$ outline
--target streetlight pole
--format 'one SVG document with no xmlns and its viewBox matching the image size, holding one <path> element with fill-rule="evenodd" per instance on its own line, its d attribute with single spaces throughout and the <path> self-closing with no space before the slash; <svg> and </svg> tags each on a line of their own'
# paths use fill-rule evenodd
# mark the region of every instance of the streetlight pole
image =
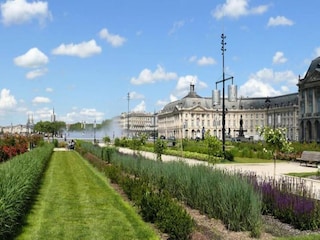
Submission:
<svg viewBox="0 0 320 240">
<path fill-rule="evenodd" d="M 128 102 L 128 106 L 127 121 L 127 136 L 129 139 L 129 106 L 130 98 L 130 94 L 128 91 L 127 98 Z"/>
<path fill-rule="evenodd" d="M 155 147 L 156 135 L 156 113 L 154 109 L 153 122 L 153 141 Z"/>
<path fill-rule="evenodd" d="M 222 102 L 222 143 L 223 141 L 222 146 L 223 156 L 225 160 L 226 155 L 225 152 L 225 130 L 226 132 L 225 125 L 225 121 L 226 111 L 227 111 L 225 107 L 225 81 L 230 80 L 234 81 L 232 76 L 227 78 L 225 78 L 225 71 L 224 54 L 225 50 L 226 52 L 225 45 L 226 45 L 225 40 L 226 37 L 223 33 L 221 36 L 222 42 L 221 40 L 222 61 L 223 79 L 219 81 L 216 82 L 216 86 L 217 88 L 217 84 L 222 82 L 223 83 Z"/>
<path fill-rule="evenodd" d="M 94 145 L 96 142 L 96 120 L 94 120 L 93 131 L 94 129 Z"/>
<path fill-rule="evenodd" d="M 223 78 L 222 83 L 223 81 L 223 89 L 222 96 L 223 94 L 222 105 L 222 131 L 223 149 L 223 156 L 225 159 L 225 73 L 224 58 L 224 54 L 226 50 L 225 47 L 226 43 L 225 42 L 226 37 L 223 33 L 221 36 L 222 42 L 221 40 L 222 62 Z"/>
</svg>

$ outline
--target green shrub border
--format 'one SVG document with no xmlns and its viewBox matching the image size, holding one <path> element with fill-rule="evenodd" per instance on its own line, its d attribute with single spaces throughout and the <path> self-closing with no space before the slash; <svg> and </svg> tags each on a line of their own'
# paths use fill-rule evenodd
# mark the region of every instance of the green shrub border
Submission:
<svg viewBox="0 0 320 240">
<path fill-rule="evenodd" d="M 19 155 L 0 165 L 0 239 L 11 239 L 16 235 L 23 223 L 24 218 L 28 213 L 35 195 L 39 189 L 41 180 L 45 170 L 53 152 L 54 144 L 46 144 L 41 147 L 38 147 L 29 152 Z"/>
</svg>

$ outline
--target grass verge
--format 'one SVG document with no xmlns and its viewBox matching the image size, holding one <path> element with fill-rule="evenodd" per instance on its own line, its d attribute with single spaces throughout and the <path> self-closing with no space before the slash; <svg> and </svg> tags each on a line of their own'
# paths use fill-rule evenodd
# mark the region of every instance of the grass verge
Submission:
<svg viewBox="0 0 320 240">
<path fill-rule="evenodd" d="M 124 201 L 110 186 L 105 177 L 96 170 L 89 164 L 77 153 L 72 151 L 66 152 L 55 152 L 53 155 L 44 177 L 44 181 L 31 213 L 27 217 L 25 225 L 17 239 L 125 239 L 159 239 L 152 227 L 146 224 L 129 204 Z"/>
<path fill-rule="evenodd" d="M 308 177 L 313 176 L 317 176 L 320 174 L 317 172 L 303 172 L 299 173 L 287 173 L 286 175 L 297 177 L 307 178 Z"/>
</svg>

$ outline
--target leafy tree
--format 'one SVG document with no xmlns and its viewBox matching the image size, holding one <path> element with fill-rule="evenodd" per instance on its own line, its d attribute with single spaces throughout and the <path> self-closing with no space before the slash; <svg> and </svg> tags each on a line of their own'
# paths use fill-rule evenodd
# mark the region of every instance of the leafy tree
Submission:
<svg viewBox="0 0 320 240">
<path fill-rule="evenodd" d="M 161 139 L 157 139 L 157 141 L 156 141 L 154 146 L 154 150 L 157 155 L 157 160 L 162 161 L 162 157 L 161 157 L 164 152 L 166 148 L 166 142 Z"/>
<path fill-rule="evenodd" d="M 51 121 L 39 121 L 41 122 L 37 122 L 34 127 L 34 131 L 42 133 L 53 134 L 55 134 L 59 132 L 66 127 L 66 123 L 61 121 L 49 122 Z"/>
<path fill-rule="evenodd" d="M 146 144 L 148 138 L 147 134 L 143 133 L 141 134 L 139 135 L 141 136 L 139 136 L 141 144 L 144 145 Z"/>
<path fill-rule="evenodd" d="M 104 143 L 110 143 L 111 141 L 110 137 L 109 136 L 105 136 L 103 139 Z"/>
<path fill-rule="evenodd" d="M 221 148 L 221 142 L 217 137 L 213 136 L 211 136 L 209 131 L 208 130 L 205 134 L 205 136 L 204 141 L 207 146 L 208 156 L 209 163 L 210 162 L 215 162 L 219 152 Z"/>
<path fill-rule="evenodd" d="M 287 153 L 289 153 L 293 151 L 293 149 L 291 145 L 291 141 L 290 143 L 285 136 L 286 130 L 285 128 L 275 128 L 275 129 L 268 127 L 258 127 L 258 131 L 260 134 L 264 139 L 266 143 L 268 148 L 272 153 L 272 154 L 275 160 L 276 159 L 280 152 Z"/>
<path fill-rule="evenodd" d="M 137 138 L 133 138 L 130 142 L 130 146 L 131 148 L 134 152 L 134 154 L 136 154 L 136 150 L 139 156 L 139 152 L 141 148 L 142 144 L 141 139 Z"/>
</svg>

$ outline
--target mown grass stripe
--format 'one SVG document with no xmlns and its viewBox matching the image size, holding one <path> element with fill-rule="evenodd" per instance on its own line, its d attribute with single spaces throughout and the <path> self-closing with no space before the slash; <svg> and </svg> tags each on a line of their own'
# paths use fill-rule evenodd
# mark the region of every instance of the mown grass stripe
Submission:
<svg viewBox="0 0 320 240">
<path fill-rule="evenodd" d="M 127 203 L 112 189 L 104 176 L 97 171 L 75 152 L 71 151 L 67 152 L 55 152 L 53 155 L 45 175 L 44 180 L 39 195 L 30 215 L 28 216 L 26 225 L 23 229 L 22 234 L 16 239 L 159 239 L 151 227 L 142 221 L 140 217 L 131 206 Z"/>
</svg>

